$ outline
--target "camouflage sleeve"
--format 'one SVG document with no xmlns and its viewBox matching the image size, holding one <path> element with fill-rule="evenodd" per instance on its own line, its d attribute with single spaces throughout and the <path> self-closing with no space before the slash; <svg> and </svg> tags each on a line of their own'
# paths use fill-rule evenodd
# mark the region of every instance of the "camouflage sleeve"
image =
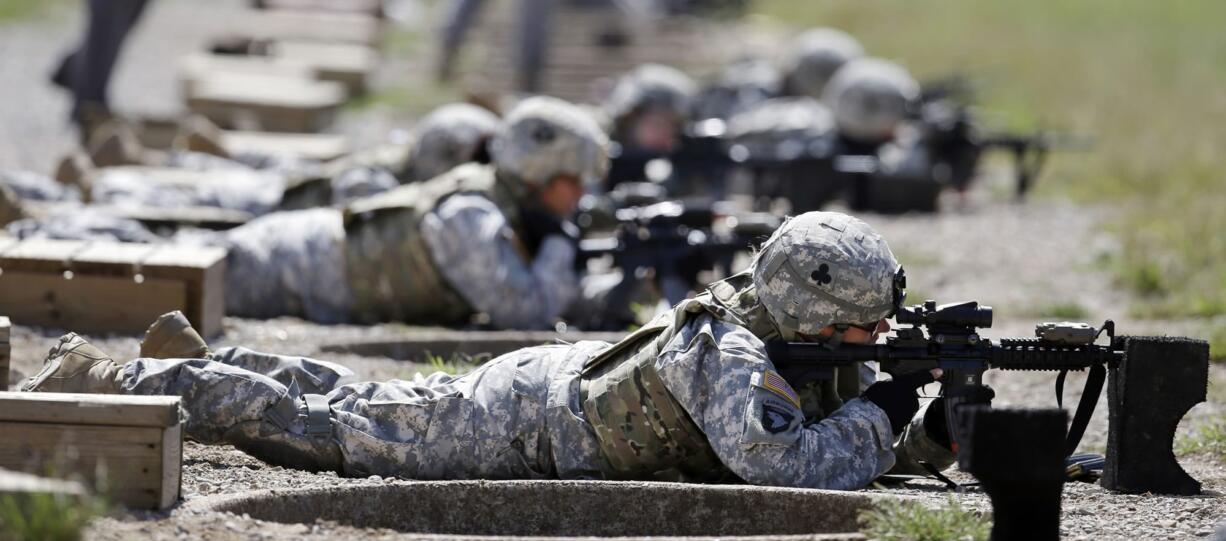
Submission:
<svg viewBox="0 0 1226 541">
<path fill-rule="evenodd" d="M 928 473 L 918 462 L 929 462 L 939 470 L 943 470 L 952 465 L 956 458 L 955 453 L 928 437 L 923 421 L 926 412 L 936 401 L 930 401 L 923 405 L 909 424 L 905 427 L 901 436 L 894 445 L 894 449 L 897 459 L 895 466 L 888 472 L 893 474 L 924 475 Z"/>
<path fill-rule="evenodd" d="M 766 355 L 763 343 L 747 330 L 702 316 L 694 319 L 682 327 L 660 356 L 659 372 L 669 390 L 700 427 L 723 464 L 742 479 L 753 484 L 811 488 L 860 489 L 890 468 L 894 463 L 893 438 L 885 413 L 870 403 L 856 398 L 820 422 L 805 425 L 796 394 L 776 371 Z"/>
<path fill-rule="evenodd" d="M 573 244 L 561 238 L 546 237 L 533 261 L 525 261 L 516 247 L 513 233 L 501 211 L 486 198 L 474 195 L 457 195 L 449 198 L 423 218 L 421 229 L 422 235 L 441 274 L 476 311 L 488 314 L 493 325 L 500 328 L 548 328 L 574 299 L 578 289 L 578 281 L 573 266 L 575 251 Z"/>
</svg>

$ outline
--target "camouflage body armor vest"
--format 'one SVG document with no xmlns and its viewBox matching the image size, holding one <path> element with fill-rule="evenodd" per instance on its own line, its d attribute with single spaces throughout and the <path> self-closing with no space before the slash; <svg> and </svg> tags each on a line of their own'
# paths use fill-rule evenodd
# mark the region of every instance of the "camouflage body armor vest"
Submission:
<svg viewBox="0 0 1226 541">
<path fill-rule="evenodd" d="M 346 274 L 354 299 L 355 319 L 364 322 L 384 321 L 425 322 L 441 325 L 466 323 L 474 309 L 442 277 L 420 232 L 421 219 L 449 197 L 458 194 L 478 194 L 490 199 L 501 210 L 516 233 L 520 234 L 517 201 L 507 186 L 497 181 L 494 167 L 468 163 L 431 180 L 401 186 L 392 190 L 352 202 L 343 211 L 346 236 Z"/>
<path fill-rule="evenodd" d="M 583 370 L 580 388 L 583 411 L 596 434 L 603 454 L 613 471 L 608 473 L 613 478 L 710 481 L 733 475 L 718 459 L 701 430 L 669 392 L 655 369 L 655 362 L 662 349 L 691 317 L 706 311 L 717 319 L 742 326 L 760 338 L 769 338 L 776 332 L 763 307 L 758 303 L 750 274 L 745 272 L 711 285 L 707 291 L 676 306 L 673 312 L 662 315 L 587 362 Z M 843 370 L 834 374 L 835 379 L 801 392 L 806 418 L 820 419 L 842 405 L 834 386 L 856 385 L 856 370 Z"/>
<path fill-rule="evenodd" d="M 702 431 L 669 392 L 656 370 L 655 363 L 662 350 L 688 320 L 706 311 L 718 319 L 746 326 L 747 319 L 737 312 L 738 307 L 726 306 L 731 299 L 721 299 L 721 293 L 732 295 L 747 282 L 748 275 L 739 275 L 713 285 L 709 291 L 678 304 L 671 313 L 663 314 L 590 360 L 583 369 L 580 388 L 583 411 L 596 433 L 603 454 L 612 469 L 611 478 L 712 481 L 732 476 L 716 455 Z"/>
</svg>

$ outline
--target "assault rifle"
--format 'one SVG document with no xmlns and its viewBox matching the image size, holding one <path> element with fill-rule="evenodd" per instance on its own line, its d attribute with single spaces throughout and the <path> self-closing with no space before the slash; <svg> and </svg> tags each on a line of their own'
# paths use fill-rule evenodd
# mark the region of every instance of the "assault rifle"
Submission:
<svg viewBox="0 0 1226 541">
<path fill-rule="evenodd" d="M 992 308 L 973 301 L 940 305 L 930 300 L 922 304 L 899 309 L 894 318 L 900 325 L 884 344 L 863 345 L 843 344 L 833 347 L 817 343 L 777 342 L 768 344 L 768 355 L 781 371 L 810 368 L 824 370 L 866 361 L 878 361 L 883 372 L 899 375 L 938 367 L 944 371 L 940 384 L 952 446 L 972 440 L 973 415 L 965 415 L 990 404 L 991 394 L 981 378 L 988 369 L 1056 371 L 1056 403 L 1061 406 L 1065 377 L 1069 371 L 1089 370 L 1085 388 L 1072 418 L 1064 444 L 1064 456 L 1072 455 L 1083 435 L 1105 383 L 1108 379 L 1109 428 L 1103 485 L 1116 491 L 1176 494 L 1198 494 L 1201 485 L 1182 470 L 1171 452 L 1176 425 L 1192 405 L 1205 400 L 1208 380 L 1208 343 L 1184 338 L 1115 336 L 1115 324 L 1108 320 L 1098 329 L 1079 323 L 1046 323 L 1036 326 L 1036 338 L 1006 338 L 995 341 L 980 336 L 979 329 L 992 326 Z M 1098 343 L 1105 333 L 1105 344 Z"/>
<path fill-rule="evenodd" d="M 737 253 L 744 252 L 766 238 L 780 224 L 777 217 L 759 214 L 722 216 L 710 206 L 689 207 L 676 202 L 665 202 L 643 207 L 622 208 L 615 211 L 618 226 L 611 237 L 581 239 L 576 262 L 583 268 L 590 259 L 611 256 L 614 266 L 621 270 L 621 280 L 609 294 L 608 306 L 627 307 L 638 283 L 651 272 L 662 297 L 673 305 L 685 299 L 691 291 L 701 289 L 700 272 L 717 271 L 726 276 L 733 273 L 732 264 Z M 628 322 L 612 322 L 607 325 L 615 327 Z"/>
</svg>

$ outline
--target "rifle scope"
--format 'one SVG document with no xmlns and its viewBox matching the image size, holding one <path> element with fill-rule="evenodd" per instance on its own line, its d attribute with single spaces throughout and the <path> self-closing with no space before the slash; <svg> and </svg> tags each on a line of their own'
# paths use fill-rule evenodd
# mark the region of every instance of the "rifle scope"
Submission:
<svg viewBox="0 0 1226 541">
<path fill-rule="evenodd" d="M 981 306 L 975 301 L 946 304 L 938 306 L 933 300 L 927 300 L 922 304 L 900 309 L 896 315 L 896 321 L 901 324 L 905 324 L 935 328 L 961 327 L 972 328 L 986 328 L 991 327 L 993 318 L 991 306 Z"/>
</svg>

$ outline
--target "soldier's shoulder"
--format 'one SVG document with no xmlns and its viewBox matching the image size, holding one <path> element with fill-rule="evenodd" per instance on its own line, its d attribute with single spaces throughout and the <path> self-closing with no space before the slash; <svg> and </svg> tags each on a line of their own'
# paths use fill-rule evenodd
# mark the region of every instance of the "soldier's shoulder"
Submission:
<svg viewBox="0 0 1226 541">
<path fill-rule="evenodd" d="M 721 351 L 737 351 L 752 355 L 760 355 L 765 358 L 765 344 L 747 328 L 737 324 L 719 319 L 708 313 L 702 313 L 690 318 L 681 328 L 677 334 L 681 340 L 674 340 L 671 347 L 688 349 L 694 345 L 696 340 L 703 339 L 715 348 Z"/>
</svg>

